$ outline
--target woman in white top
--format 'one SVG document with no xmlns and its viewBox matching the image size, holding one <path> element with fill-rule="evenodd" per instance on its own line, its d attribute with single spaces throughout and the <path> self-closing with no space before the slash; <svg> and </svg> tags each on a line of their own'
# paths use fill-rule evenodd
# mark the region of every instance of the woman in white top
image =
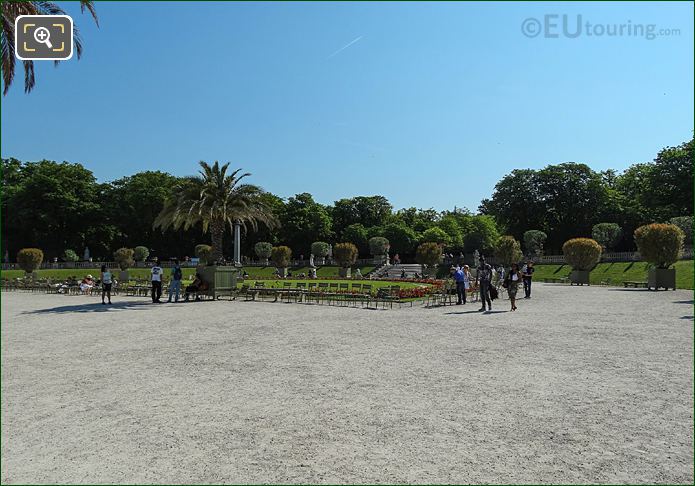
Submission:
<svg viewBox="0 0 695 486">
<path fill-rule="evenodd" d="M 111 304 L 112 275 L 106 265 L 102 265 L 101 270 L 101 276 L 100 276 L 102 288 L 102 305 L 106 305 L 105 298 L 107 295 L 108 299 L 108 304 Z"/>
<path fill-rule="evenodd" d="M 505 279 L 506 286 L 511 305 L 511 311 L 517 310 L 515 303 L 518 286 L 522 279 L 522 276 L 517 263 L 514 263 Z"/>
</svg>

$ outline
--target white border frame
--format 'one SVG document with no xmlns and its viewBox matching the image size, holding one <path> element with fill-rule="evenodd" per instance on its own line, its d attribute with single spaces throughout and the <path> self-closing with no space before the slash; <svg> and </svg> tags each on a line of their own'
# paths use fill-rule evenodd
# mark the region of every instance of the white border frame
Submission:
<svg viewBox="0 0 695 486">
<path fill-rule="evenodd" d="M 14 27 L 14 37 L 15 57 L 20 60 L 25 61 L 41 61 L 45 60 L 52 61 L 63 61 L 71 59 L 73 57 L 74 45 L 74 26 L 73 19 L 68 15 L 20 15 L 16 17 Z M 20 18 L 31 18 L 48 17 L 53 18 L 60 17 L 69 19 L 70 27 L 70 49 L 71 47 L 70 53 L 67 57 L 55 58 L 26 58 L 20 56 L 17 42 L 18 32 L 17 28 Z"/>
</svg>

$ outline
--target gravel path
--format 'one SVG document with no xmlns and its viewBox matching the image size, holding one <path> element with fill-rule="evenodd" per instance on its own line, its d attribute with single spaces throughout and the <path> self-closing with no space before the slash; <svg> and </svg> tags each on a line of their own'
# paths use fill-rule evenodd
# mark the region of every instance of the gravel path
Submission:
<svg viewBox="0 0 695 486">
<path fill-rule="evenodd" d="M 517 313 L 506 312 L 508 301 L 499 302 L 493 314 L 480 315 L 475 304 L 433 309 L 407 308 L 382 311 L 280 303 L 213 302 L 152 305 L 141 299 L 117 297 L 115 306 L 103 308 L 95 298 L 11 293 L 2 294 L 2 483 L 542 483 L 693 483 L 693 302 L 691 291 L 661 292 L 536 284 L 534 299 L 520 301 Z"/>
</svg>

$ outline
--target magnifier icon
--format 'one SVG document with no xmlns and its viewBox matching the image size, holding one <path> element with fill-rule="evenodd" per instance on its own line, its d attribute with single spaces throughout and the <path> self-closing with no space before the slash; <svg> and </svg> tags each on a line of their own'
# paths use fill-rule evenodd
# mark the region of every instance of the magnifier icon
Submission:
<svg viewBox="0 0 695 486">
<path fill-rule="evenodd" d="M 50 32 L 47 28 L 43 27 L 38 27 L 34 32 L 34 38 L 37 42 L 46 44 L 48 48 L 52 49 L 52 45 L 50 41 Z"/>
</svg>

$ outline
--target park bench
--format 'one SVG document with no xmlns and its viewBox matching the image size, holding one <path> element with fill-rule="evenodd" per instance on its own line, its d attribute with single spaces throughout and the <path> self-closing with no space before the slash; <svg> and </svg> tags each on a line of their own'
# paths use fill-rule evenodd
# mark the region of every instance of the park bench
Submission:
<svg viewBox="0 0 695 486">
<path fill-rule="evenodd" d="M 625 288 L 647 288 L 648 286 L 647 282 L 641 281 L 624 281 L 623 284 Z"/>
</svg>

